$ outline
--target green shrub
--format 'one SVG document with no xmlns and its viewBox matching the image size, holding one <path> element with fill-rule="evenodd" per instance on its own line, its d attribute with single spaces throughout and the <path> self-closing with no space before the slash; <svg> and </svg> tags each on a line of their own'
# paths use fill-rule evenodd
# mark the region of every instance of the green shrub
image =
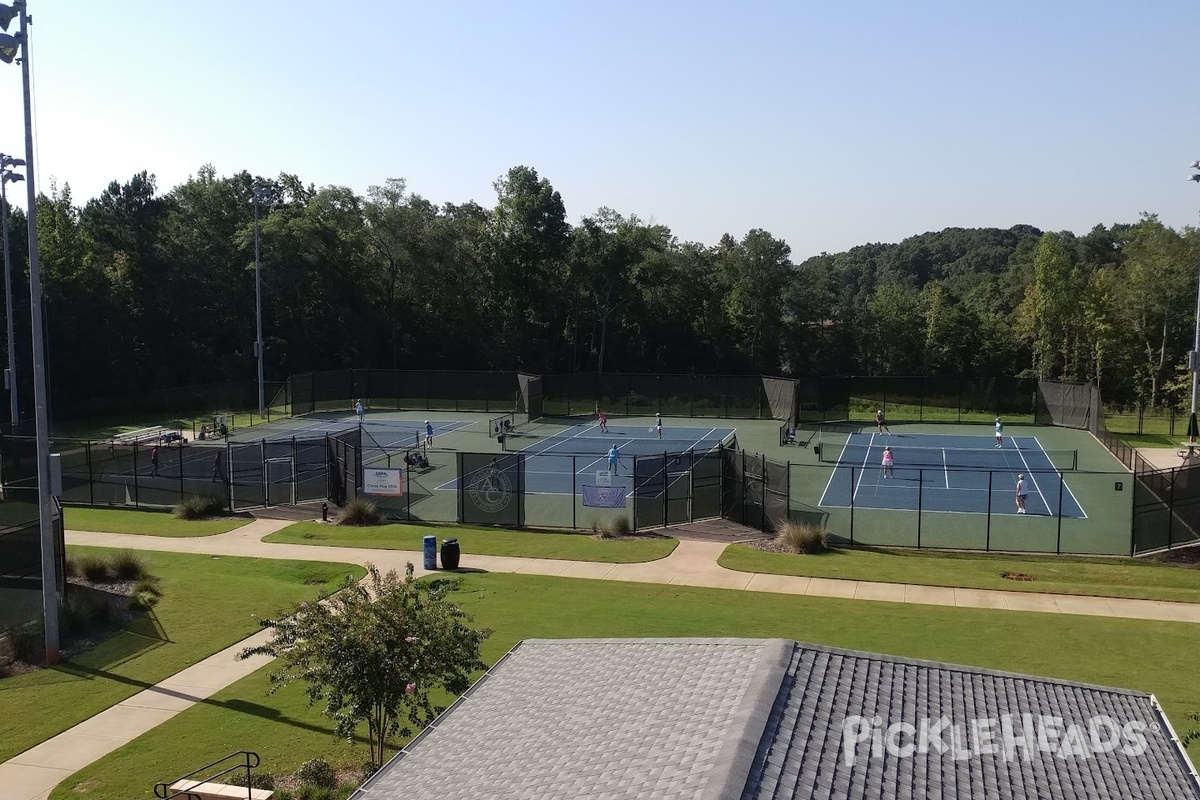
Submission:
<svg viewBox="0 0 1200 800">
<path fill-rule="evenodd" d="M 44 633 L 40 624 L 34 624 L 15 627 L 7 631 L 7 637 L 16 659 L 26 663 L 37 663 L 41 658 L 44 641 Z"/>
<path fill-rule="evenodd" d="M 78 577 L 80 573 L 79 560 L 74 556 L 69 554 L 64 557 L 64 575 L 69 578 L 74 577 Z"/>
<path fill-rule="evenodd" d="M 202 519 L 219 514 L 224 510 L 224 505 L 220 499 L 210 495 L 197 495 L 186 499 L 174 508 L 173 513 L 176 518 L 188 520 Z"/>
<path fill-rule="evenodd" d="M 143 558 L 131 550 L 127 549 L 114 554 L 110 563 L 112 572 L 118 580 L 129 581 L 135 581 L 147 576 L 147 569 Z"/>
<path fill-rule="evenodd" d="M 356 498 L 348 501 L 337 518 L 335 524 L 350 526 L 365 526 L 378 525 L 383 522 L 383 514 L 375 503 L 361 498 Z"/>
<path fill-rule="evenodd" d="M 361 786 L 361 782 L 347 781 L 340 784 L 334 793 L 334 800 L 347 800 Z"/>
<path fill-rule="evenodd" d="M 134 584 L 128 603 L 130 609 L 147 611 L 155 606 L 162 596 L 161 581 L 157 576 L 146 575 Z"/>
<path fill-rule="evenodd" d="M 315 758 L 303 763 L 295 772 L 295 777 L 300 783 L 331 790 L 337 786 L 337 776 L 331 765 L 323 759 Z"/>
<path fill-rule="evenodd" d="M 250 788 L 269 790 L 274 791 L 276 784 L 276 779 L 273 773 L 268 771 L 261 771 L 259 772 L 251 772 L 249 779 L 249 784 Z M 245 771 L 239 770 L 223 780 L 229 785 L 240 786 L 247 786 L 247 777 Z M 276 797 L 280 796 L 278 792 L 274 796 Z"/>
<path fill-rule="evenodd" d="M 631 536 L 633 532 L 632 524 L 628 517 L 624 516 L 620 516 L 613 519 L 607 527 L 607 531 L 610 536 L 619 537 Z"/>
<path fill-rule="evenodd" d="M 79 571 L 86 580 L 93 583 L 104 583 L 112 580 L 109 563 L 101 556 L 88 555 L 80 558 L 78 564 Z"/>
<path fill-rule="evenodd" d="M 820 526 L 804 523 L 786 522 L 777 531 L 777 538 L 780 544 L 793 553 L 816 554 L 828 551 L 827 531 Z"/>
<path fill-rule="evenodd" d="M 590 524 L 590 529 L 594 538 L 605 539 L 612 538 L 613 535 L 607 527 L 601 525 L 598 520 L 592 520 Z"/>
<path fill-rule="evenodd" d="M 291 791 L 286 789 L 279 789 L 274 791 L 272 798 L 272 800 L 295 800 L 295 797 Z"/>
<path fill-rule="evenodd" d="M 333 789 L 328 787 L 320 787 L 307 783 L 301 785 L 298 789 L 295 796 L 296 800 L 334 800 L 334 796 Z"/>
</svg>

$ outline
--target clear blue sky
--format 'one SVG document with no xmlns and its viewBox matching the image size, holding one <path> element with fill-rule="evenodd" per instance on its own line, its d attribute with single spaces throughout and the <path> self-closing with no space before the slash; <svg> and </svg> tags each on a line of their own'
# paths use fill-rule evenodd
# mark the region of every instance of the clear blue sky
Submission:
<svg viewBox="0 0 1200 800">
<path fill-rule="evenodd" d="M 1141 211 L 1153 211 L 1175 228 L 1200 220 L 1200 185 L 1186 182 L 1187 164 L 1200 157 L 1200 99 L 1195 94 L 1200 6 L 1181 0 L 1140 3 L 1089 0 L 977 2 L 706 2 L 382 2 L 243 1 L 106 3 L 99 0 L 30 0 L 39 185 L 70 183 L 77 204 L 144 168 L 165 192 L 208 162 L 220 173 L 295 174 L 307 183 L 347 185 L 359 193 L 394 176 L 433 202 L 495 202 L 491 183 L 513 165 L 532 165 L 562 193 L 572 223 L 604 206 L 667 225 L 682 239 L 714 244 L 722 234 L 764 228 L 791 244 L 794 259 L 953 226 L 1033 226 L 1084 233 L 1097 223 L 1134 222 Z M 19 68 L 0 65 L 0 151 L 22 153 Z"/>
</svg>

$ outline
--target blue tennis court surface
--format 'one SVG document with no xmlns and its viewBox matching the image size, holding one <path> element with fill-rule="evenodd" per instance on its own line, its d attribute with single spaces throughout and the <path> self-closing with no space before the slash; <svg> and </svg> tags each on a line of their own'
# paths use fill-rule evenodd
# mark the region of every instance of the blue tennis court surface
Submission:
<svg viewBox="0 0 1200 800">
<path fill-rule="evenodd" d="M 714 450 L 735 433 L 734 429 L 710 427 L 676 427 L 668 421 L 664 424 L 663 439 L 646 427 L 609 425 L 607 433 L 601 432 L 595 423 L 574 426 L 554 435 L 540 439 L 519 450 L 525 457 L 525 492 L 532 494 L 575 494 L 579 486 L 594 485 L 603 480 L 632 493 L 635 461 L 650 460 L 638 466 L 638 478 L 643 485 L 662 485 L 664 465 L 668 481 L 685 476 L 693 466 L 693 458 L 680 455 L 693 451 L 697 456 Z M 597 473 L 609 473 L 607 453 L 615 444 L 620 454 L 616 472 L 606 477 L 598 477 Z M 442 484 L 438 489 L 455 489 L 458 479 Z M 521 440 L 519 436 L 509 439 L 508 446 L 512 451 Z"/>
<path fill-rule="evenodd" d="M 1087 518 L 1084 511 L 1060 475 L 1059 468 L 1074 469 L 1073 461 L 1064 465 L 1066 451 L 1047 452 L 1034 436 L 1006 437 L 1002 448 L 995 448 L 995 437 L 929 434 L 878 434 L 852 433 L 836 455 L 836 464 L 819 504 L 823 506 L 975 513 L 1016 514 L 1015 487 L 1019 474 L 1024 474 L 1028 491 L 1026 506 L 1028 515 L 1056 516 L 1061 508 L 1063 518 Z M 893 475 L 886 478 L 881 465 L 884 447 L 890 447 L 894 457 Z M 832 460 L 835 454 L 823 449 L 835 446 L 823 441 L 821 458 Z"/>
</svg>

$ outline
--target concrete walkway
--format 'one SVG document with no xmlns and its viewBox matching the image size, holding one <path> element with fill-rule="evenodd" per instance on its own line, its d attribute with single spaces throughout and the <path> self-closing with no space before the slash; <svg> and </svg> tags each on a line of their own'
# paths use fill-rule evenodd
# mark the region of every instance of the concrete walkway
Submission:
<svg viewBox="0 0 1200 800">
<path fill-rule="evenodd" d="M 1070 596 L 1027 592 L 964 589 L 735 572 L 716 563 L 727 542 L 684 541 L 667 557 L 654 562 L 618 564 L 463 554 L 461 567 L 486 571 L 677 585 L 878 601 L 1200 623 L 1200 604 Z M 238 662 L 235 657 L 242 648 L 260 643 L 270 632 L 263 631 L 192 666 L 19 755 L 0 765 L 0 800 L 44 800 L 55 786 L 77 771 L 270 662 L 262 656 Z M 402 571 L 409 562 L 423 575 L 421 552 L 267 543 L 260 539 L 293 523 L 263 518 L 229 533 L 206 537 L 170 538 L 139 535 L 67 531 L 67 544 L 159 551 L 365 564 Z"/>
</svg>

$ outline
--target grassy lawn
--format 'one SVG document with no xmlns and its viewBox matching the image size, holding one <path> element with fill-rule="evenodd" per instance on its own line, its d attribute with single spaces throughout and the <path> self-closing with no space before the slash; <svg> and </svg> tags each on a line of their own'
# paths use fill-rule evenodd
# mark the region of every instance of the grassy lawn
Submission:
<svg viewBox="0 0 1200 800">
<path fill-rule="evenodd" d="M 298 602 L 333 590 L 347 574 L 361 577 L 366 571 L 350 565 L 146 552 L 140 553 L 151 573 L 161 578 L 165 595 L 152 613 L 90 650 L 54 668 L 0 680 L 0 762 L 7 759 L 259 630 L 257 618 L 278 613 Z M 110 552 L 99 548 L 70 547 L 73 555 Z"/>
<path fill-rule="evenodd" d="M 337 526 L 312 522 L 301 522 L 265 537 L 264 541 L 289 543 L 420 551 L 424 535 L 436 535 L 439 540 L 451 537 L 458 538 L 462 552 L 468 554 L 525 557 L 615 563 L 627 563 L 651 561 L 668 556 L 677 544 L 677 540 L 655 538 L 620 540 L 602 540 L 583 533 L 547 533 L 461 526 L 439 526 L 396 524 L 362 528 Z"/>
<path fill-rule="evenodd" d="M 64 525 L 69 530 L 93 531 L 175 537 L 191 537 L 215 535 L 236 529 L 252 521 L 246 517 L 226 517 L 202 520 L 184 520 L 175 518 L 171 513 L 163 511 L 137 510 L 71 506 L 64 509 Z"/>
<path fill-rule="evenodd" d="M 803 555 L 768 553 L 749 546 L 736 544 L 726 548 L 718 563 L 729 569 L 748 572 L 955 587 L 1200 602 L 1200 570 L 1127 559 L 1074 559 L 1070 557 L 936 552 L 930 551 L 848 549 L 817 555 Z M 1005 570 L 1033 576 L 1035 581 L 1014 581 L 1001 578 Z"/>
<path fill-rule="evenodd" d="M 1192 678 L 1191 663 L 1200 642 L 1200 625 L 879 603 L 668 586 L 497 574 L 463 575 L 459 601 L 478 623 L 495 631 L 485 647 L 485 661 L 492 663 L 522 638 L 722 636 L 777 637 L 1149 691 L 1156 695 L 1181 734 L 1191 728 L 1182 715 L 1200 709 L 1200 686 Z M 321 756 L 336 764 L 356 766 L 366 759 L 366 745 L 351 746 L 332 737 L 330 722 L 307 704 L 299 686 L 268 696 L 267 667 L 242 680 L 64 781 L 50 797 L 65 800 L 84 792 L 94 800 L 121 800 L 148 796 L 154 781 L 175 777 L 244 746 L 261 753 L 265 770 L 287 775 L 306 759 Z"/>
</svg>

